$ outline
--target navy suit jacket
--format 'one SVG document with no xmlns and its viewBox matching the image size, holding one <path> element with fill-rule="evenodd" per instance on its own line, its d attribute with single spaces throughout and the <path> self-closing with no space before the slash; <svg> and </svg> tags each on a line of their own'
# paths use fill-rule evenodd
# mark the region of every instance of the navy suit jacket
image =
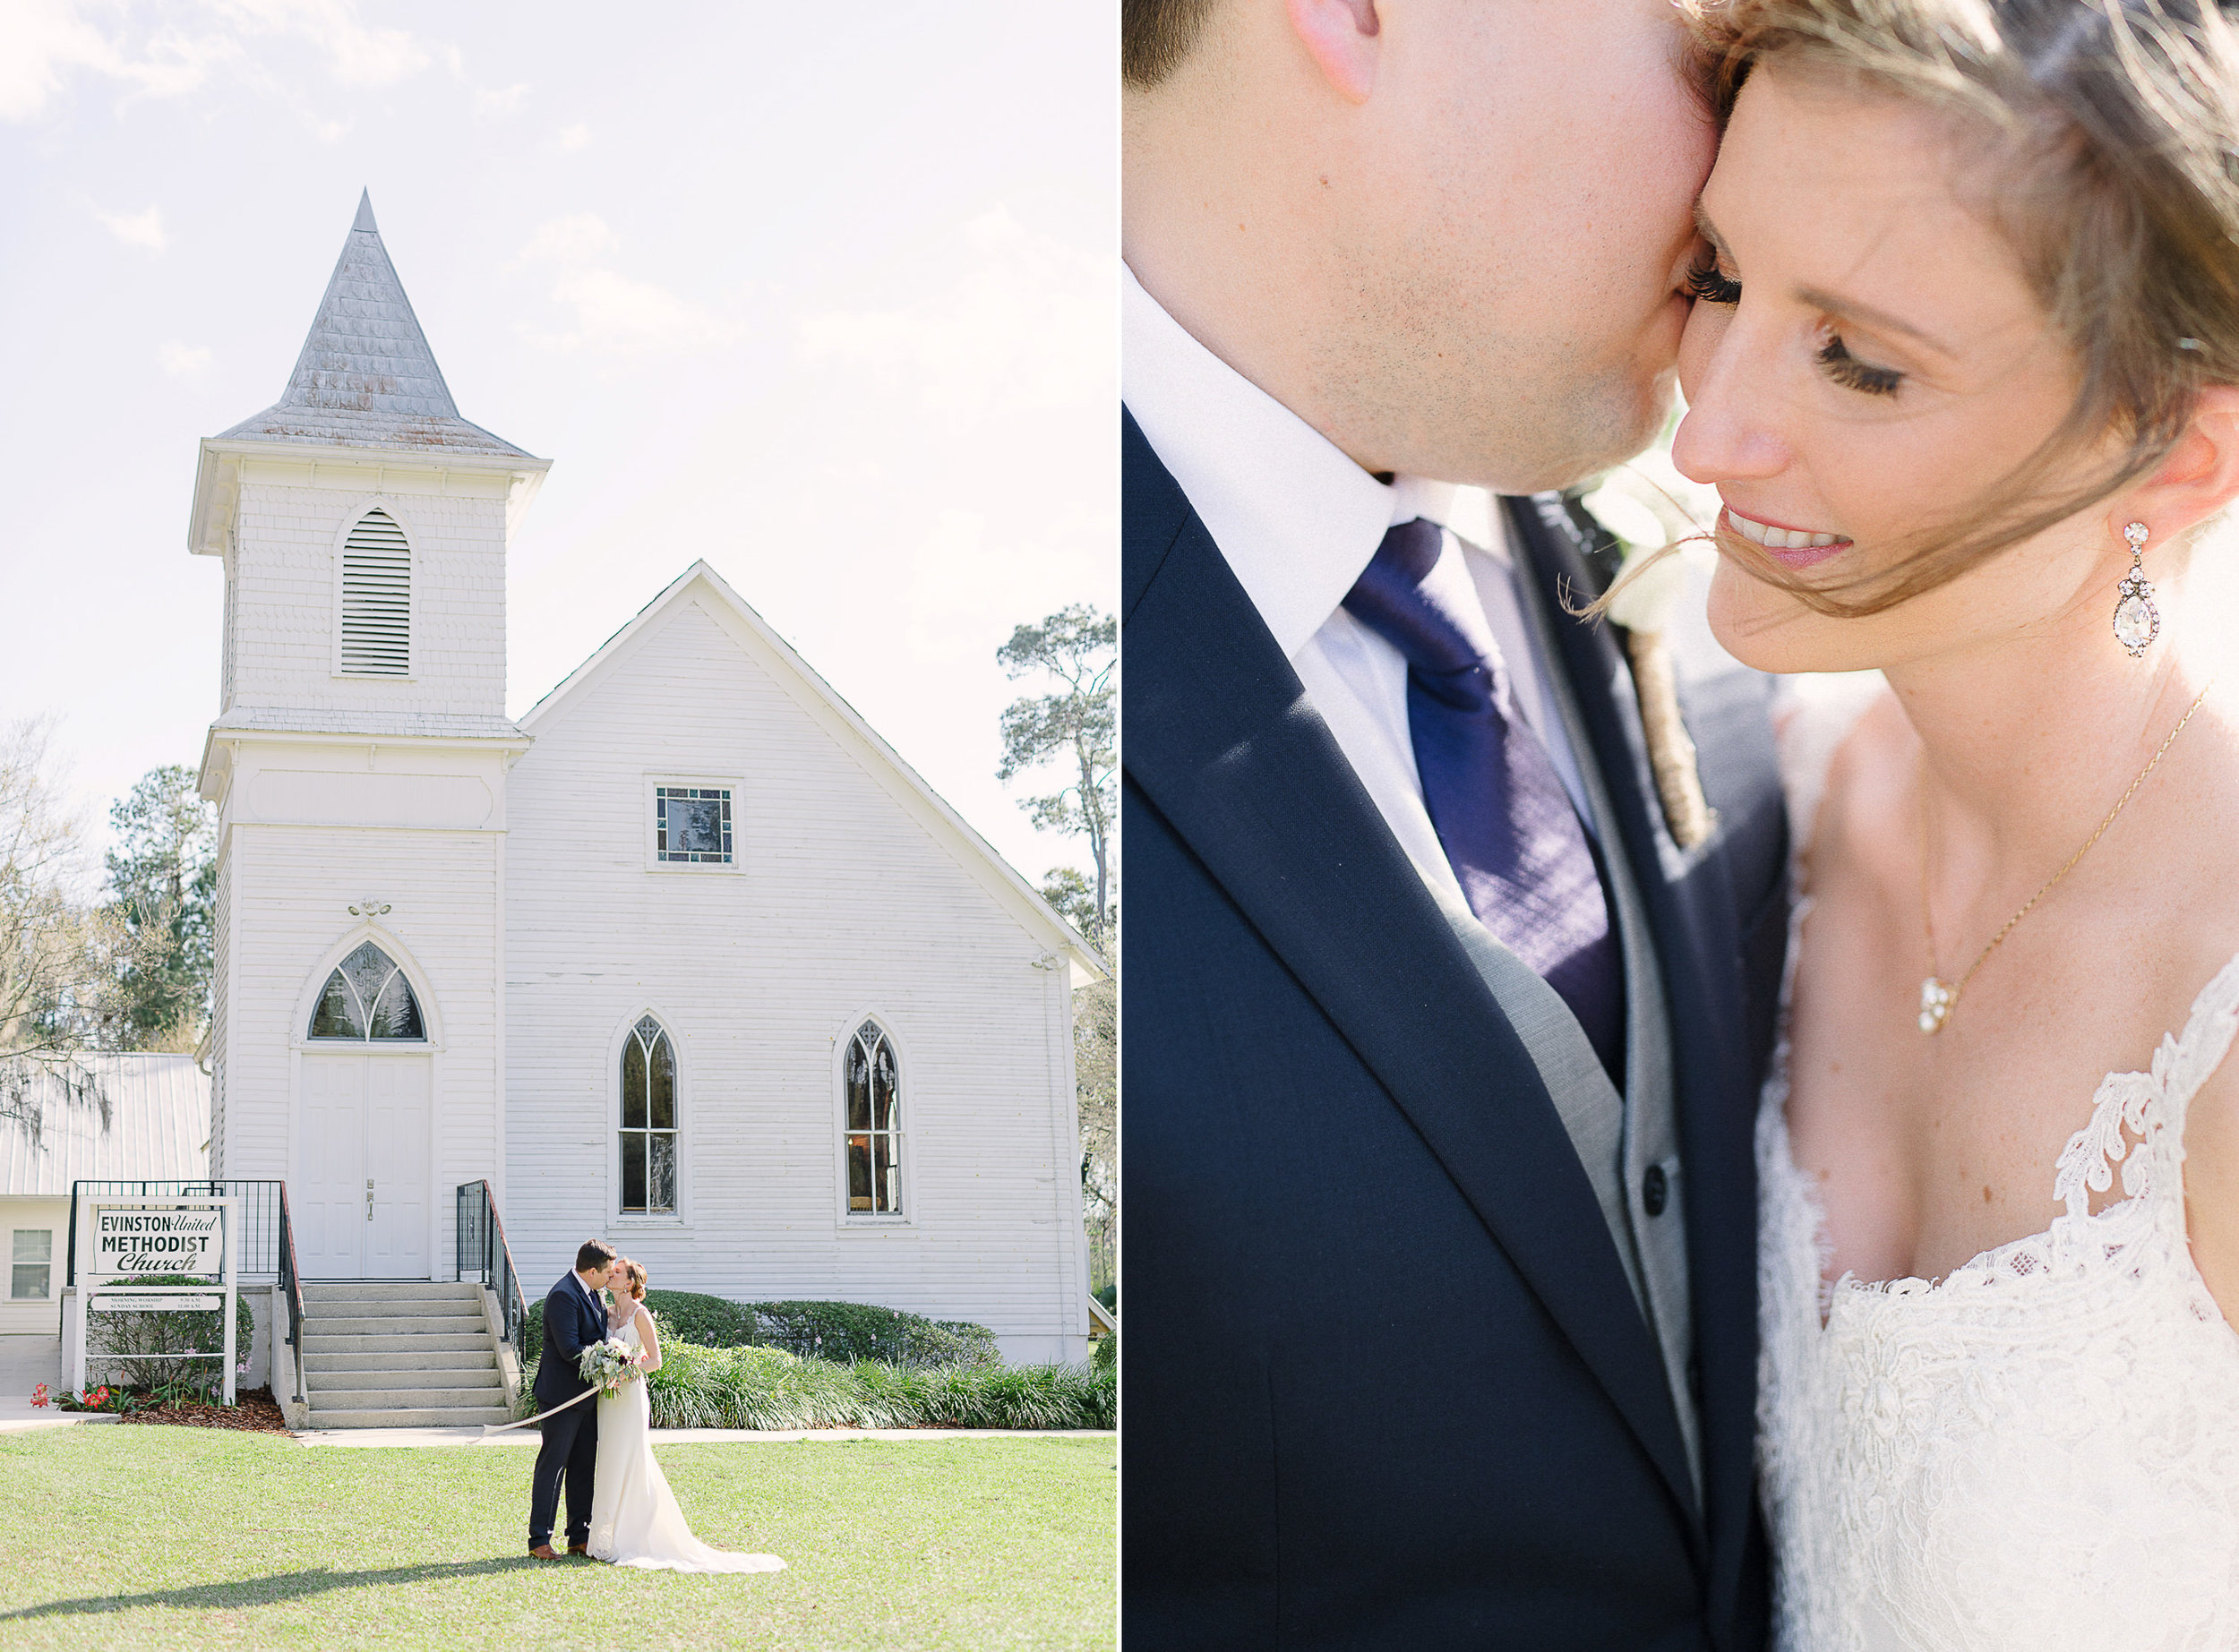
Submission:
<svg viewBox="0 0 2239 1652">
<path fill-rule="evenodd" d="M 1665 831 L 1626 676 L 1608 627 L 1558 619 L 1559 662 L 1575 690 L 1641 886 L 1670 1006 L 1704 1456 L 1704 1495 L 1695 1497 L 1667 1377 L 1583 1170 L 1536 1068 L 1181 492 L 1124 413 L 1123 809 L 1128 905 L 1122 1030 L 1128 1336 L 1123 1342 L 1123 1629 L 1128 1648 L 1447 1648 L 1756 1652 L 1766 1638 L 1765 1561 L 1752 1470 L 1755 1348 L 1754 1110 L 1772 1026 L 1787 923 L 1786 829 L 1761 677 L 1716 677 L 1683 702 L 1719 829 L 1686 853 Z M 1504 501 L 1514 551 L 1544 592 L 1601 588 L 1579 520 L 1553 495 Z"/>
<path fill-rule="evenodd" d="M 562 1275 L 546 1294 L 543 1316 L 543 1348 L 534 1391 L 541 1407 L 548 1408 L 584 1392 L 590 1385 L 581 1379 L 579 1366 L 583 1348 L 602 1341 L 609 1334 L 605 1314 L 596 1306 L 576 1276 L 571 1272 Z"/>
</svg>

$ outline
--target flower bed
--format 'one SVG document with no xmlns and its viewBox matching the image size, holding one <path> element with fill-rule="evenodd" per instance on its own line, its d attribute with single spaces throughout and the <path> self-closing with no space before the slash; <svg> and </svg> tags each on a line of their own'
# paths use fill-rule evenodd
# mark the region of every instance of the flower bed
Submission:
<svg viewBox="0 0 2239 1652">
<path fill-rule="evenodd" d="M 269 1388 L 237 1391 L 236 1404 L 230 1407 L 210 1401 L 202 1384 L 176 1384 L 150 1390 L 99 1384 L 83 1394 L 51 1392 L 47 1383 L 35 1388 L 31 1403 L 37 1408 L 114 1415 L 119 1422 L 156 1424 L 288 1434 L 283 1413 Z"/>
<path fill-rule="evenodd" d="M 184 1399 L 159 1401 L 119 1413 L 118 1419 L 122 1423 L 167 1425 L 287 1434 L 290 1433 L 280 1408 L 268 1387 L 237 1393 L 236 1405 L 230 1407 Z"/>
</svg>

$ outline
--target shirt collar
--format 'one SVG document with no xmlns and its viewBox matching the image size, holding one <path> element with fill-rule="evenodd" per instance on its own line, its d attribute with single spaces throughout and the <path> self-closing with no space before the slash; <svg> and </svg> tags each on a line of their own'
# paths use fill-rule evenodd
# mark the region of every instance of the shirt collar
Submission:
<svg viewBox="0 0 2239 1652">
<path fill-rule="evenodd" d="M 1414 476 L 1382 484 L 1299 417 L 1215 355 L 1182 328 L 1122 265 L 1122 397 L 1145 437 L 1183 491 L 1286 657 L 1294 657 L 1338 607 L 1368 563 L 1391 525 L 1421 517 L 1454 526 L 1456 494 L 1483 494 Z"/>
</svg>

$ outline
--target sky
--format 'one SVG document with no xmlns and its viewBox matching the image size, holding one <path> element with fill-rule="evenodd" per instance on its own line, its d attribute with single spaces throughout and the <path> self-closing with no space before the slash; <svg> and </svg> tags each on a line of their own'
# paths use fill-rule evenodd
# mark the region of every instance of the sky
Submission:
<svg viewBox="0 0 2239 1652">
<path fill-rule="evenodd" d="M 356 4 L 356 0 L 0 0 L 0 723 L 46 715 L 96 843 L 110 800 L 157 764 L 196 764 L 218 702 L 221 567 L 184 549 L 197 444 L 279 399 L 365 189 L 461 415 L 553 464 L 511 547 L 507 708 L 519 715 L 696 559 L 705 559 L 1025 876 L 1088 862 L 1085 843 L 1034 832 L 1017 800 L 1042 786 L 996 782 L 1000 708 L 1035 685 L 1006 680 L 993 655 L 1016 625 L 1077 602 L 1113 611 L 1117 578 L 1117 8 L 982 0 L 830 6 Z"/>
</svg>

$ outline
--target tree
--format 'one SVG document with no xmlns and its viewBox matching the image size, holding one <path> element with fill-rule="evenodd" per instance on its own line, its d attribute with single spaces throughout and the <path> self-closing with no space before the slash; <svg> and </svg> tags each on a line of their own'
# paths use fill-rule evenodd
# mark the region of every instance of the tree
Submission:
<svg viewBox="0 0 2239 1652">
<path fill-rule="evenodd" d="M 1105 913 L 1102 946 L 1108 977 L 1073 994 L 1077 1118 L 1082 1158 L 1080 1168 L 1085 1223 L 1102 1259 L 1111 1256 L 1118 1206 L 1117 1125 L 1118 1090 L 1117 1046 L 1118 915 L 1116 910 Z M 1088 933 L 1094 918 L 1094 889 L 1078 869 L 1059 867 L 1046 875 L 1042 892 L 1048 903 L 1077 929 Z"/>
<path fill-rule="evenodd" d="M 1038 829 L 1086 836 L 1094 869 L 1094 886 L 1084 933 L 1101 948 L 1104 946 L 1111 902 L 1111 835 L 1115 809 L 1117 623 L 1091 606 L 1076 604 L 1051 615 L 1037 625 L 1019 625 L 996 657 L 1013 681 L 1031 672 L 1044 673 L 1062 685 L 1057 692 L 1016 699 L 1000 715 L 1003 756 L 996 774 L 1002 782 L 1047 763 L 1060 764 L 1068 773 L 1068 782 L 1053 792 L 1020 800 Z"/>
<path fill-rule="evenodd" d="M 1077 1108 L 1082 1153 L 1081 1172 L 1085 1224 L 1106 1259 L 1111 1258 L 1118 1212 L 1117 1112 L 1119 1090 L 1117 1059 L 1117 929 L 1107 957 L 1115 973 L 1075 993 Z M 1100 1288 L 1107 1280 L 1093 1280 L 1092 1288 Z"/>
<path fill-rule="evenodd" d="M 152 769 L 110 811 L 116 844 L 106 856 L 111 894 L 110 912 L 134 943 L 120 973 L 118 999 L 113 1024 L 104 1029 L 105 1041 L 123 1049 L 193 1049 L 210 1016 L 212 963 L 212 927 L 217 877 L 215 811 L 198 796 L 195 771 L 175 764 Z"/>
<path fill-rule="evenodd" d="M 87 876 L 76 824 L 64 799 L 49 747 L 49 724 L 28 720 L 0 729 L 0 1117 L 17 1121 L 38 1141 L 47 1100 L 101 1106 L 106 1125 L 107 1102 L 83 1055 L 118 1012 L 121 971 L 133 962 L 133 937 L 84 896 Z"/>
</svg>

